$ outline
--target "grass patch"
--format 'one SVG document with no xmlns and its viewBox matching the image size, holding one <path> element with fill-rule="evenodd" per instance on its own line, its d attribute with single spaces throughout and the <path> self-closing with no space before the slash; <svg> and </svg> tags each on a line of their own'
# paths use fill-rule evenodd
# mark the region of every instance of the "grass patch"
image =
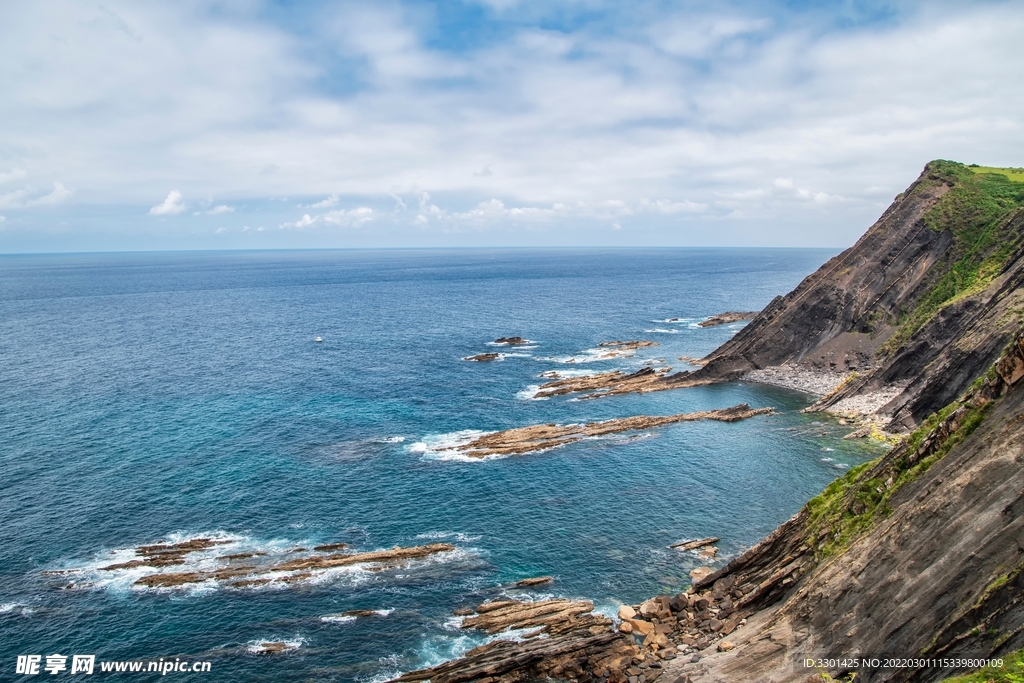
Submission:
<svg viewBox="0 0 1024 683">
<path fill-rule="evenodd" d="M 999 668 L 993 667 L 986 667 L 970 674 L 945 679 L 944 683 L 1024 683 L 1024 650 L 1019 650 L 1003 658 L 1003 666 Z"/>
<path fill-rule="evenodd" d="M 917 430 L 907 437 L 905 444 L 899 447 L 902 454 L 894 458 L 885 469 L 877 470 L 884 457 L 857 466 L 832 483 L 818 496 L 810 500 L 806 506 L 808 512 L 807 537 L 820 560 L 842 552 L 855 540 L 892 512 L 890 500 L 897 491 L 920 476 L 972 433 L 983 421 L 993 402 L 988 402 L 978 408 L 959 399 L 928 417 Z M 959 426 L 926 456 L 913 463 L 910 458 L 931 432 L 960 408 L 968 408 L 959 416 Z"/>
<path fill-rule="evenodd" d="M 926 224 L 937 232 L 949 231 L 953 236 L 953 243 L 945 258 L 943 272 L 911 311 L 902 311 L 897 322 L 899 328 L 881 348 L 883 354 L 893 354 L 942 307 L 982 290 L 999 274 L 1013 253 L 1020 238 L 1007 223 L 1011 214 L 1024 205 L 1024 174 L 989 173 L 981 167 L 969 167 L 951 161 L 934 161 L 929 164 L 921 187 L 933 187 L 938 183 L 952 186 L 923 217 Z"/>
<path fill-rule="evenodd" d="M 1024 168 L 1004 167 L 989 167 L 972 164 L 967 167 L 973 172 L 977 174 L 997 174 L 1002 175 L 1015 182 L 1024 182 Z"/>
</svg>

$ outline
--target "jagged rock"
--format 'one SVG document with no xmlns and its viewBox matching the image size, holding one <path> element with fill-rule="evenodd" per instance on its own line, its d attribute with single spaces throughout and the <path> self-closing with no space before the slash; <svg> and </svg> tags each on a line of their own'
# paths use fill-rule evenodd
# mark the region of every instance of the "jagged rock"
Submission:
<svg viewBox="0 0 1024 683">
<path fill-rule="evenodd" d="M 718 644 L 717 648 L 719 652 L 727 652 L 734 649 L 735 645 L 730 641 L 723 640 Z"/>
<path fill-rule="evenodd" d="M 636 647 L 626 640 L 629 636 L 615 632 L 607 618 L 592 613 L 593 604 L 560 600 L 547 600 L 534 603 L 511 601 L 501 601 L 480 605 L 477 616 L 463 620 L 463 628 L 480 628 L 490 633 L 509 628 L 526 628 L 538 626 L 549 635 L 545 638 L 531 638 L 520 641 L 496 640 L 469 651 L 461 658 L 427 669 L 406 673 L 394 680 L 403 682 L 429 680 L 433 683 L 457 683 L 465 681 L 500 680 L 517 681 L 525 674 L 534 678 L 561 677 L 574 678 L 596 668 L 609 668 L 613 664 L 630 660 Z M 511 678 L 502 679 L 507 673 Z"/>
<path fill-rule="evenodd" d="M 634 618 L 627 621 L 632 625 L 634 631 L 642 635 L 646 635 L 652 633 L 654 629 L 654 626 L 651 622 L 641 619 Z"/>
<path fill-rule="evenodd" d="M 620 632 L 625 633 L 630 633 L 634 630 L 632 624 L 628 621 L 624 621 L 619 624 L 619 628 Z"/>
<path fill-rule="evenodd" d="M 697 324 L 701 327 L 710 327 L 746 320 L 752 320 L 758 315 L 759 311 L 743 312 L 730 311 L 714 315 L 705 320 Z"/>
<path fill-rule="evenodd" d="M 634 618 L 636 616 L 636 612 L 631 606 L 627 605 L 621 605 L 618 611 L 618 618 L 622 620 L 626 620 Z"/>
<path fill-rule="evenodd" d="M 616 340 L 614 341 L 602 342 L 598 344 L 599 347 L 606 348 L 614 348 L 620 350 L 634 350 L 643 347 L 651 347 L 660 345 L 656 342 L 639 340 L 622 341 Z"/>
<path fill-rule="evenodd" d="M 327 544 L 315 546 L 313 549 L 315 551 L 322 552 L 329 551 L 342 550 L 347 547 L 347 543 L 334 543 L 330 544 Z"/>
<path fill-rule="evenodd" d="M 369 569 L 397 566 L 396 563 L 454 550 L 454 546 L 445 542 L 422 546 L 410 547 L 360 553 L 309 556 L 265 566 L 245 565 L 232 566 L 214 570 L 171 573 L 166 572 L 150 574 L 140 578 L 134 583 L 141 586 L 166 588 L 217 580 L 243 578 L 228 584 L 236 587 L 254 586 L 276 580 L 288 583 L 311 577 L 311 572 L 266 577 L 253 575 L 276 574 L 301 570 L 319 570 L 358 564 L 367 564 Z"/>
<path fill-rule="evenodd" d="M 469 361 L 482 362 L 493 361 L 501 358 L 501 354 L 492 352 L 488 352 L 465 357 L 463 360 Z"/>
<path fill-rule="evenodd" d="M 552 576 L 542 576 L 538 577 L 528 578 L 514 582 L 516 587 L 527 587 L 552 583 L 554 579 Z"/>
<path fill-rule="evenodd" d="M 522 345 L 530 343 L 529 340 L 523 338 L 519 336 L 514 336 L 512 337 L 501 337 L 495 340 L 493 343 L 513 346 L 514 345 Z"/>
<path fill-rule="evenodd" d="M 697 540 L 683 541 L 671 544 L 669 547 L 679 549 L 683 551 L 687 551 L 697 549 L 720 541 L 720 538 L 716 537 L 709 537 Z"/>
</svg>

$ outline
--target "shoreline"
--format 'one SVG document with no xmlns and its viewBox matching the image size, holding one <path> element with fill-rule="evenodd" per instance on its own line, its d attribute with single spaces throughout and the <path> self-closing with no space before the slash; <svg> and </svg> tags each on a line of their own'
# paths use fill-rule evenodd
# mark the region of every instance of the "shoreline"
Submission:
<svg viewBox="0 0 1024 683">
<path fill-rule="evenodd" d="M 904 385 L 894 384 L 879 390 L 863 392 L 842 399 L 828 408 L 815 408 L 823 400 L 842 388 L 847 383 L 856 377 L 858 373 L 815 369 L 795 364 L 788 363 L 747 372 L 739 380 L 800 391 L 814 396 L 816 401 L 803 412 L 822 412 L 838 418 L 843 422 L 850 421 L 855 429 L 844 438 L 851 439 L 868 437 L 891 444 L 906 433 L 888 431 L 889 421 L 887 417 L 877 412 L 904 391 Z"/>
</svg>

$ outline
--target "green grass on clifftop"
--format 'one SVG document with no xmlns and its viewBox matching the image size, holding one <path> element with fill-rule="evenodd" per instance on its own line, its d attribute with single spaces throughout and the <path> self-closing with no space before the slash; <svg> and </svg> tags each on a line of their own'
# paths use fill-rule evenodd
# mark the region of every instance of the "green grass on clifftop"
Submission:
<svg viewBox="0 0 1024 683">
<path fill-rule="evenodd" d="M 928 164 L 925 175 L 919 188 L 945 184 L 951 187 L 923 217 L 926 224 L 937 232 L 949 231 L 954 238 L 945 263 L 936 264 L 943 271 L 912 311 L 900 312 L 897 330 L 883 346 L 883 353 L 894 353 L 942 307 L 960 298 L 982 290 L 998 275 L 1018 246 L 1019 236 L 1008 225 L 1009 217 L 1024 205 L 1024 173 L 1017 173 L 1023 169 L 991 169 L 987 167 L 969 167 L 959 163 L 939 160 Z"/>
<path fill-rule="evenodd" d="M 1024 168 L 1002 167 L 993 167 L 979 166 L 972 164 L 968 167 L 976 174 L 998 174 L 1006 176 L 1009 180 L 1017 182 L 1024 182 Z"/>
</svg>

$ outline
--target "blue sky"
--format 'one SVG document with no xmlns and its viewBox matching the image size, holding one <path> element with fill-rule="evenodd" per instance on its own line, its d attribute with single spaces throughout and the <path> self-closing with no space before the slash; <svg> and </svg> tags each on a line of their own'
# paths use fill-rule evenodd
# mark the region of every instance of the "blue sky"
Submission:
<svg viewBox="0 0 1024 683">
<path fill-rule="evenodd" d="M 849 246 L 932 158 L 947 158 L 990 165 L 1024 166 L 1024 4 L 1018 2 L 930 3 L 836 2 L 536 2 L 505 0 L 450 2 L 89 2 L 43 0 L 0 4 L 0 252 L 311 247 L 593 245 Z"/>
</svg>

